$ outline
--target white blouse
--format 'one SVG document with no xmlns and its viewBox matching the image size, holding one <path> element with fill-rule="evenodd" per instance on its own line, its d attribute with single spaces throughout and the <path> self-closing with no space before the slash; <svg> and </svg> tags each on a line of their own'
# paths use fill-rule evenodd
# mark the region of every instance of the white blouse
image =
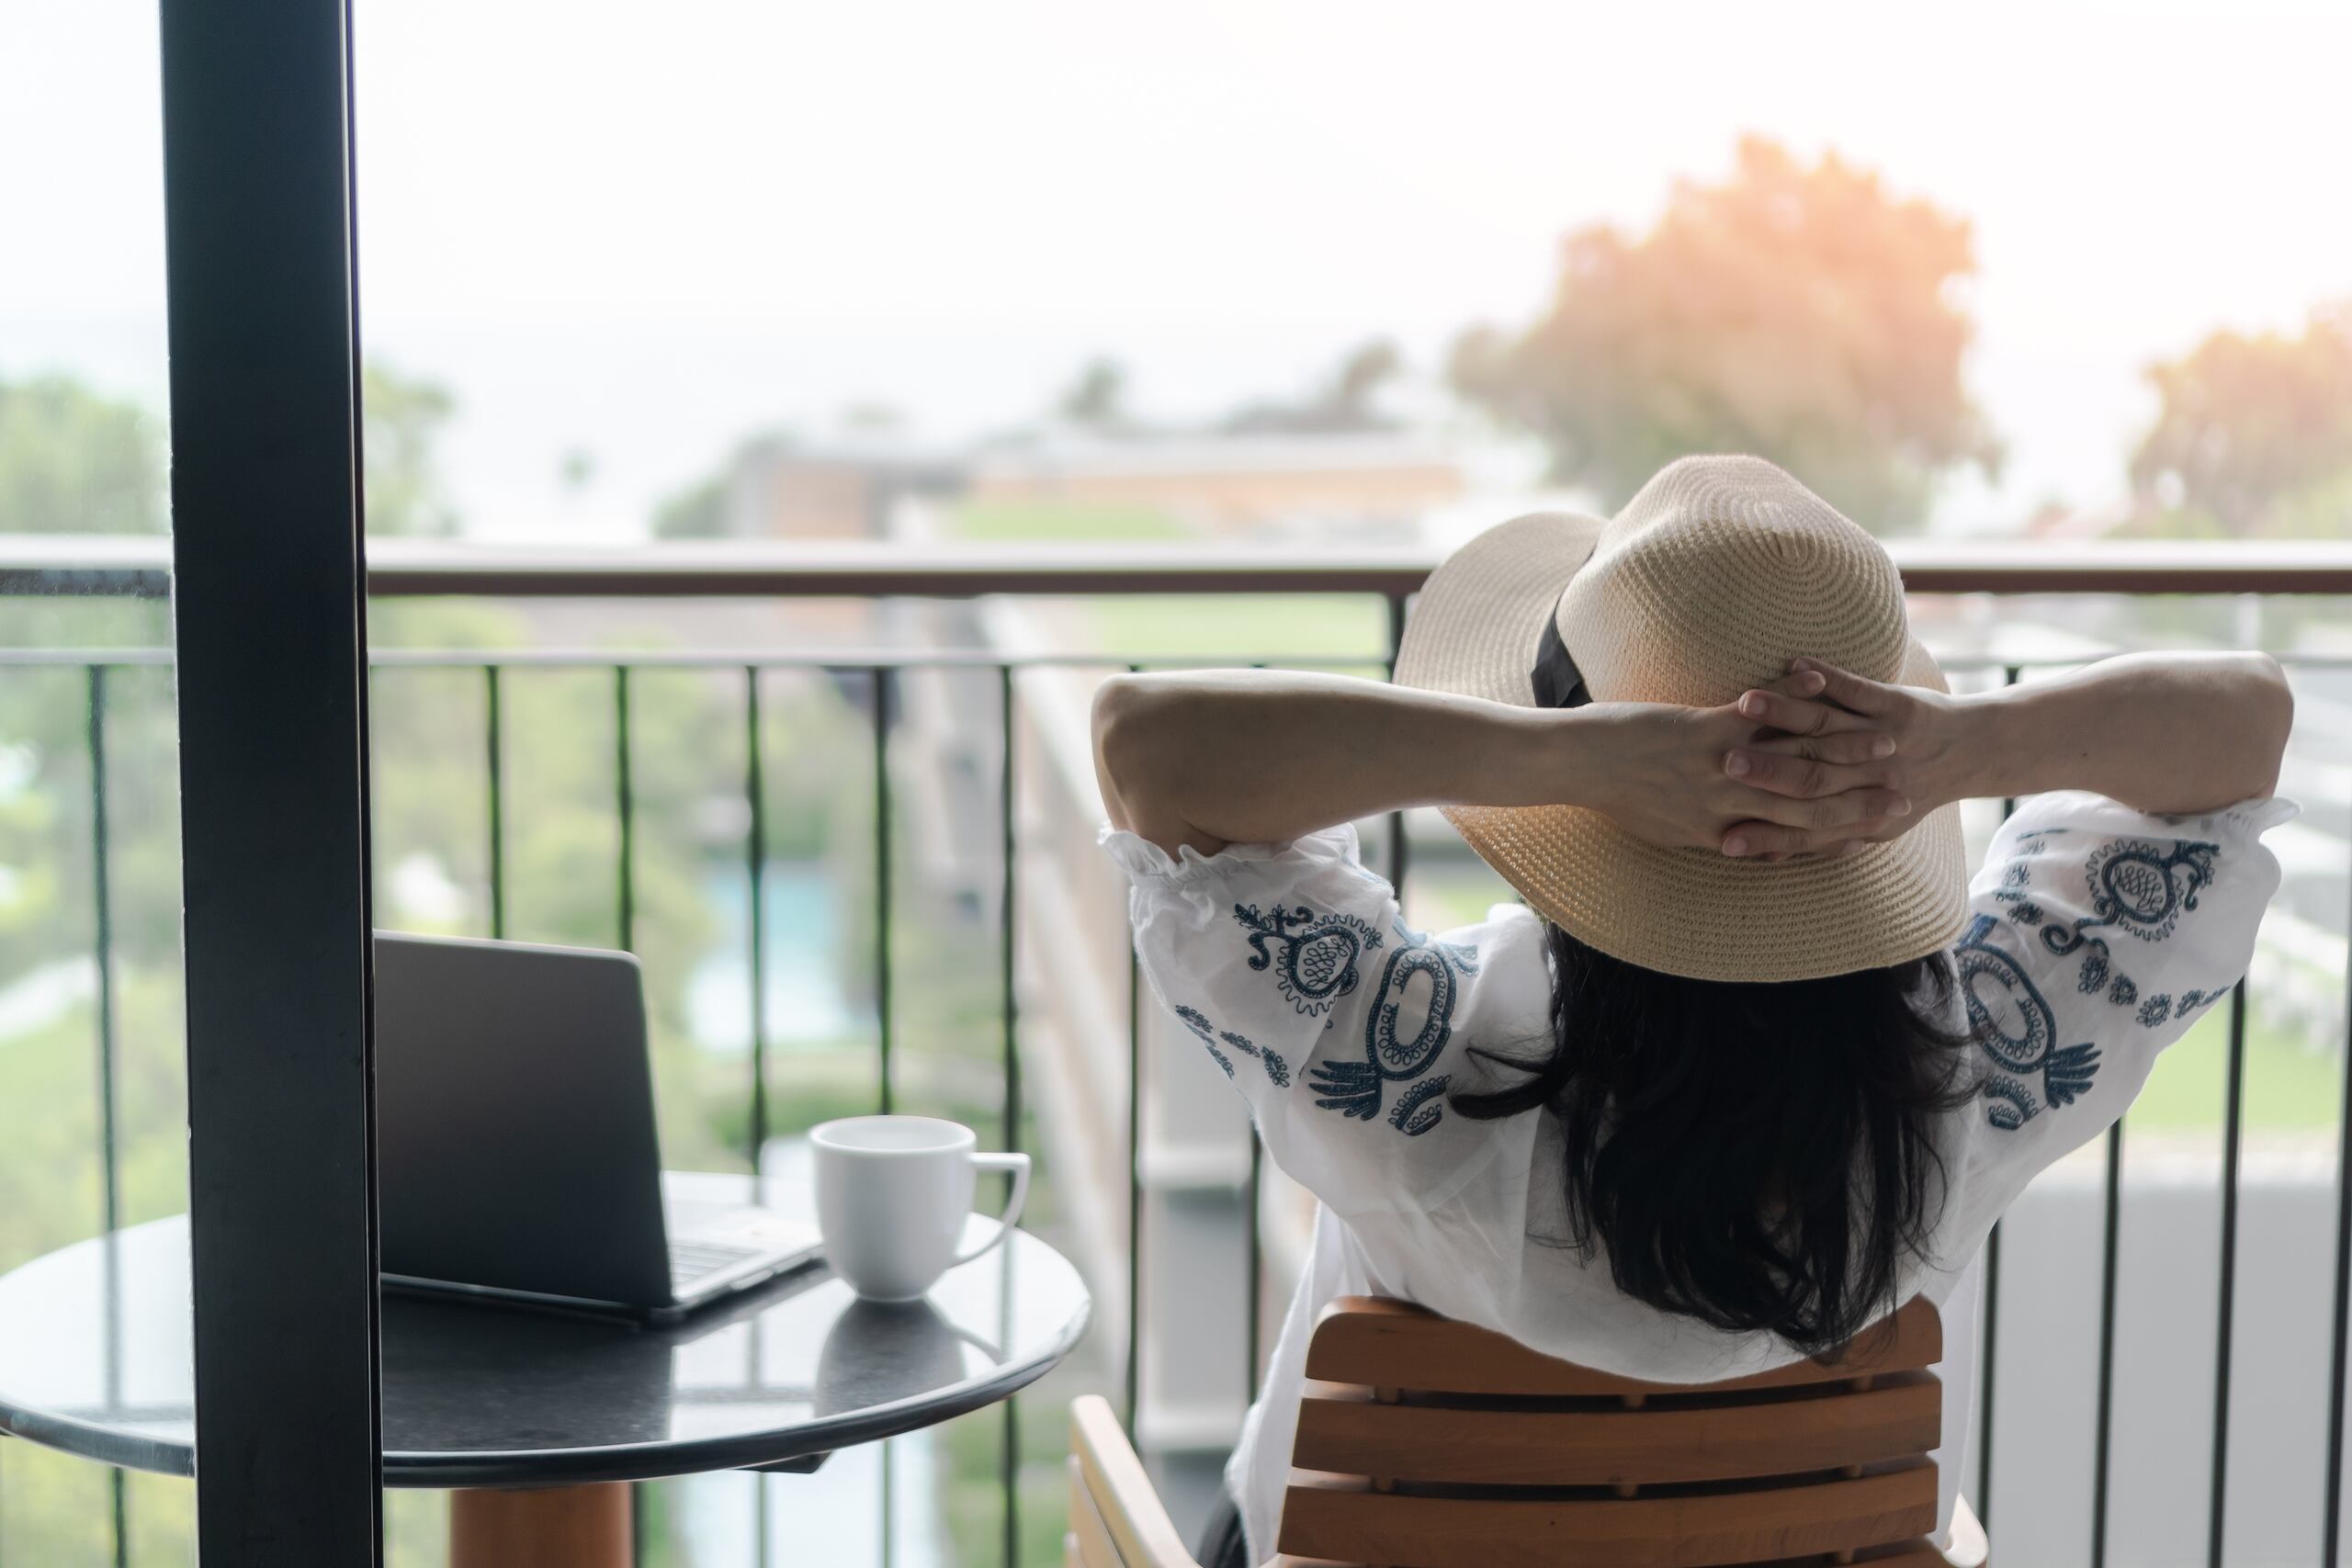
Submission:
<svg viewBox="0 0 2352 1568">
<path fill-rule="evenodd" d="M 1354 829 L 1342 825 L 1281 845 L 1232 845 L 1214 856 L 1169 854 L 1134 834 L 1104 829 L 1101 841 L 1129 876 L 1135 943 L 1148 986 L 1240 1090 L 1272 1161 L 1320 1200 L 1312 1250 L 1226 1479 L 1241 1507 L 1252 1562 L 1272 1556 L 1309 1337 L 1321 1308 L 1340 1294 L 1385 1294 L 1500 1331 L 1535 1350 L 1625 1376 L 1676 1383 L 1717 1381 L 1790 1362 L 1800 1354 L 1771 1335 L 1732 1336 L 1652 1308 L 1617 1292 L 1605 1261 L 1569 1247 L 1557 1119 L 1541 1111 L 1482 1122 L 1449 1111 L 1447 1093 L 1517 1079 L 1471 1055 L 1472 1045 L 1516 1057 L 1548 1054 L 1551 993 L 1544 924 L 1522 905 L 1497 905 L 1483 922 L 1430 937 L 1405 926 L 1390 885 L 1361 865 Z M 2149 817 L 2097 795 L 2068 792 L 2031 797 L 2004 824 L 1972 889 L 1972 919 L 1954 947 L 1957 1009 L 1982 1050 L 1982 1094 L 1950 1117 L 1946 1192 L 1930 1254 L 1906 1269 L 1897 1299 L 1925 1292 L 1946 1316 L 1939 1529 L 1950 1529 L 1974 1390 L 1974 1263 L 1989 1227 L 2037 1173 L 2121 1117 L 2165 1048 L 2244 976 L 2279 869 L 2258 836 L 2297 811 L 2273 799 L 2195 817 Z"/>
</svg>

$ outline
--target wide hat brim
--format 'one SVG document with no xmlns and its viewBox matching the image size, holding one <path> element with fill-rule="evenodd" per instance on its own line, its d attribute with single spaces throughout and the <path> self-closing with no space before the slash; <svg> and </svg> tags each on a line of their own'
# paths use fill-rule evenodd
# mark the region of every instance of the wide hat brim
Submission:
<svg viewBox="0 0 2352 1568">
<path fill-rule="evenodd" d="M 1792 981 L 1896 964 L 1942 951 L 1957 937 L 1967 908 L 1964 851 L 1957 806 L 1941 807 L 1900 838 L 1838 859 L 1805 855 L 1776 863 L 1726 856 L 1714 848 L 1664 848 L 1641 840 L 1596 810 L 1564 805 L 1515 807 L 1449 806 L 1443 813 L 1469 844 L 1542 916 L 1586 943 L 1622 960 L 1664 973 L 1713 981 Z M 1578 513 L 1552 513 L 1526 515 L 1488 530 L 1457 550 L 1426 582 L 1408 619 L 1393 672 L 1397 684 L 1537 707 L 1532 675 L 1542 639 L 1567 585 L 1592 555 L 1604 524 Z M 1936 660 L 1912 638 L 1899 681 L 1939 692 L 1948 689 Z M 1561 626 L 1573 655 L 1577 627 Z"/>
</svg>

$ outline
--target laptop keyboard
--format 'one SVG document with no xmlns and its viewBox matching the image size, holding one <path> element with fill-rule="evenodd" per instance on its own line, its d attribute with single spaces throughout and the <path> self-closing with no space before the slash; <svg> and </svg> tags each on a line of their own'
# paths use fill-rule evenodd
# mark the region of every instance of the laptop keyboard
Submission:
<svg viewBox="0 0 2352 1568">
<path fill-rule="evenodd" d="M 698 1241 L 673 1241 L 669 1247 L 673 1290 L 680 1290 L 709 1275 L 754 1257 L 756 1248 Z"/>
</svg>

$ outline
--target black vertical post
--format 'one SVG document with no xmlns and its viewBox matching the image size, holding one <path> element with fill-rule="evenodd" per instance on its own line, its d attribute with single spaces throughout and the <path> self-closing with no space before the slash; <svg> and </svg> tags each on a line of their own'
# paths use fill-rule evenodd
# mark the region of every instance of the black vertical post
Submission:
<svg viewBox="0 0 2352 1568">
<path fill-rule="evenodd" d="M 485 679 L 485 753 L 486 762 L 488 859 L 491 936 L 495 940 L 504 938 L 504 849 L 503 840 L 502 701 L 500 667 L 487 664 L 482 668 Z"/>
<path fill-rule="evenodd" d="M 875 973 L 877 1042 L 878 1111 L 888 1115 L 893 1110 L 893 979 L 891 967 L 893 919 L 891 839 L 892 794 L 888 761 L 888 671 L 878 664 L 871 668 L 874 865 L 876 916 Z"/>
<path fill-rule="evenodd" d="M 1977 1491 L 1973 1506 L 1981 1525 L 1990 1531 L 1991 1520 L 1993 1447 L 1997 1338 L 1997 1323 L 2001 1227 L 1997 1219 L 1988 1233 L 1984 1252 L 1984 1283 L 1983 1303 L 1982 1357 L 1979 1404 L 1976 1419 L 1979 1440 Z M 2021 679 L 2021 667 L 2013 663 L 2004 668 L 2004 685 L 2014 686 Z M 2003 800 L 2003 818 L 2014 814 L 2017 800 L 2011 796 Z"/>
<path fill-rule="evenodd" d="M 91 790 L 93 936 L 97 1035 L 97 1099 L 102 1170 L 101 1202 L 102 1234 L 113 1232 L 119 1225 L 119 1158 L 117 1120 L 116 1053 L 109 861 L 110 835 L 105 724 L 107 706 L 107 669 L 94 662 L 87 669 L 87 744 Z M 125 1568 L 129 1557 L 125 1474 L 119 1467 L 109 1470 L 112 1551 L 117 1568 Z"/>
<path fill-rule="evenodd" d="M 2120 1225 L 2120 1196 L 2123 1124 L 2120 1120 L 2109 1127 L 2107 1134 L 2098 1365 L 2095 1439 L 2091 1568 L 2105 1568 L 2108 1531 L 2108 1498 L 2109 1483 Z"/>
<path fill-rule="evenodd" d="M 1014 681 L 1010 663 L 1000 665 L 1001 888 L 1001 991 L 1002 1010 L 1002 1145 L 1008 1152 L 1021 1147 L 1022 1082 L 1017 1044 L 1016 946 L 1016 806 Z M 1002 1559 L 1006 1568 L 1016 1568 L 1019 1559 L 1019 1425 L 1017 1395 L 1002 1401 L 1001 1478 L 1003 1499 Z M 1011 1269 L 1009 1251 L 1003 1268 Z"/>
<path fill-rule="evenodd" d="M 1246 1388 L 1249 1400 L 1254 1404 L 1259 1392 L 1261 1357 L 1262 1280 L 1263 1258 L 1261 1217 L 1262 1192 L 1263 1145 L 1252 1126 L 1246 1197 L 1248 1207 L 1244 1340 L 1246 1362 Z"/>
<path fill-rule="evenodd" d="M 758 666 L 745 666 L 746 795 L 749 816 L 747 844 L 751 1070 L 749 1166 L 754 1179 L 753 1201 L 764 1202 L 765 1192 L 758 1181 L 768 1128 L 765 1069 L 765 952 L 764 931 L 765 807 L 762 750 L 762 728 Z M 765 1483 L 756 1473 L 763 1520 L 760 1550 L 763 1562 L 767 1549 L 764 1530 Z"/>
<path fill-rule="evenodd" d="M 1404 899 L 1409 849 L 1405 811 L 1391 812 L 1387 823 L 1389 879 L 1401 907 Z M 1396 593 L 1386 598 L 1388 650 L 1387 671 L 1393 679 L 1407 620 L 1407 594 Z"/>
<path fill-rule="evenodd" d="M 97 1103 L 102 1160 L 101 1229 L 109 1233 L 120 1224 L 119 1165 L 116 1079 L 117 1026 L 114 1010 L 113 950 L 109 867 L 110 830 L 105 724 L 107 685 L 106 667 L 93 663 L 87 670 L 88 731 L 87 739 L 91 787 L 93 931 L 97 1039 Z"/>
<path fill-rule="evenodd" d="M 616 908 L 618 946 L 633 952 L 635 931 L 634 849 L 634 812 L 630 735 L 630 671 L 624 664 L 614 669 L 616 802 L 618 832 Z"/>
<path fill-rule="evenodd" d="M 198 1553 L 208 1568 L 345 1568 L 381 1562 L 367 770 L 366 642 L 345 0 L 170 0 L 160 11 L 185 942 Z"/>
<path fill-rule="evenodd" d="M 2218 1300 L 2215 1385 L 2212 1424 L 2211 1474 L 2209 1510 L 2208 1561 L 2211 1568 L 2222 1568 L 2226 1495 L 2230 1391 L 2231 1387 L 2240 1151 L 2245 1041 L 2245 985 L 2241 979 L 2231 992 L 2221 1219 L 2221 1276 Z"/>
<path fill-rule="evenodd" d="M 2347 1009 L 2339 1098 L 2339 1138 L 2328 1395 L 2328 1417 L 2322 1529 L 2321 1568 L 2336 1568 L 2341 1541 L 2342 1475 L 2345 1462 L 2346 1351 L 2352 1351 L 2352 1323 L 2346 1319 L 2352 1313 L 2352 952 L 2348 952 L 2346 993 Z"/>
<path fill-rule="evenodd" d="M 1142 1257 L 1141 1210 L 1141 1094 L 1140 998 L 1143 987 L 1131 932 L 1128 947 L 1127 1061 L 1128 1090 L 1125 1138 L 1127 1189 L 1127 1307 L 1124 1385 L 1125 1423 L 1131 1440 L 1136 1435 L 1139 1396 Z M 1129 664 L 1128 673 L 1140 673 L 1140 665 Z"/>
</svg>

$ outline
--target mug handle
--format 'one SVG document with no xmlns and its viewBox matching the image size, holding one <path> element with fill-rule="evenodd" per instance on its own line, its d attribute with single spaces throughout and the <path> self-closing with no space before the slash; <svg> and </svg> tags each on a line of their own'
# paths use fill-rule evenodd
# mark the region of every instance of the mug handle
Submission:
<svg viewBox="0 0 2352 1568">
<path fill-rule="evenodd" d="M 972 1168 L 980 1172 L 1008 1172 L 1012 1178 L 1011 1196 L 995 1229 L 987 1241 L 952 1259 L 951 1267 L 972 1261 L 1000 1245 L 1014 1228 L 1024 1201 L 1031 1168 L 1030 1156 L 1024 1153 L 976 1153 L 971 1157 Z"/>
</svg>

